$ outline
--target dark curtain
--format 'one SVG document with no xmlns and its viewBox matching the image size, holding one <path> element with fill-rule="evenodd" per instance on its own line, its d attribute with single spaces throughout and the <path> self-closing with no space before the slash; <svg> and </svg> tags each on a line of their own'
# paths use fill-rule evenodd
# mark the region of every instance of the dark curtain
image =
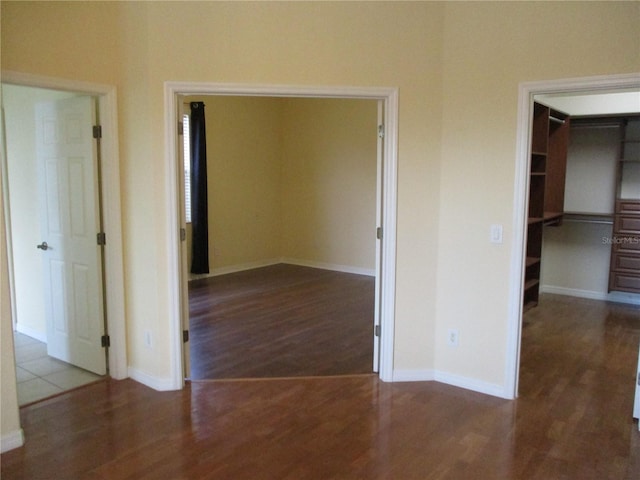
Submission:
<svg viewBox="0 0 640 480">
<path fill-rule="evenodd" d="M 209 273 L 208 214 L 206 136 L 204 106 L 204 102 L 191 102 L 190 136 L 191 142 L 191 209 L 192 231 L 192 256 L 191 273 L 196 274 Z"/>
</svg>

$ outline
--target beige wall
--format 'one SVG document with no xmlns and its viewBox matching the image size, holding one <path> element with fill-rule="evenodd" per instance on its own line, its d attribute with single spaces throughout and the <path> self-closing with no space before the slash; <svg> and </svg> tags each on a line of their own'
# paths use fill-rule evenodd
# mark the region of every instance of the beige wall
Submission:
<svg viewBox="0 0 640 480">
<path fill-rule="evenodd" d="M 286 99 L 284 108 L 283 161 L 282 169 L 283 181 L 282 202 L 283 210 L 282 249 L 283 258 L 316 264 L 326 264 L 352 268 L 357 271 L 375 271 L 377 121 L 377 101 L 368 100 L 310 99 Z"/>
<path fill-rule="evenodd" d="M 210 265 L 213 274 L 250 266 L 282 261 L 373 272 L 375 264 L 376 161 L 377 102 L 373 100 L 283 98 L 230 96 L 185 97 L 186 102 L 199 100 L 205 103 L 207 135 Z"/>
<path fill-rule="evenodd" d="M 504 385 L 510 259 L 512 250 L 516 125 L 518 84 L 522 82 L 632 72 L 640 66 L 640 33 L 637 28 L 640 17 L 640 4 L 620 2 L 484 2 L 470 3 L 452 2 L 446 4 L 443 70 L 442 166 L 438 266 L 435 367 L 439 371 L 496 385 Z M 505 243 L 497 246 L 489 243 L 489 225 L 493 223 L 503 224 Z M 448 328 L 457 328 L 460 332 L 459 347 L 451 348 L 445 342 Z"/>
<path fill-rule="evenodd" d="M 17 395 L 15 362 L 13 340 L 11 307 L 9 295 L 8 268 L 7 258 L 6 237 L 3 195 L 0 195 L 0 376 L 0 405 L 0 448 L 2 452 L 14 448 L 22 443 L 22 433 L 20 425 Z M 0 142 L 0 146 L 4 149 L 4 142 Z"/>
<path fill-rule="evenodd" d="M 633 72 L 640 66 L 638 26 L 640 6 L 637 2 L 378 2 L 370 6 L 349 2 L 120 2 L 36 3 L 3 1 L 2 8 L 2 69 L 112 84 L 118 86 L 129 364 L 161 380 L 171 375 L 168 360 L 170 325 L 167 315 L 166 221 L 163 82 L 172 80 L 266 84 L 391 86 L 399 88 L 399 119 L 396 312 L 394 369 L 422 373 L 437 370 L 488 385 L 505 385 L 508 282 L 513 224 L 514 164 L 518 83 L 526 81 Z M 500 246 L 488 244 L 489 224 L 504 224 L 505 243 Z M 446 330 L 453 327 L 460 329 L 460 346 L 455 349 L 446 346 Z M 156 340 L 153 349 L 144 347 L 144 329 L 150 329 Z"/>
<path fill-rule="evenodd" d="M 188 97 L 186 101 L 204 100 L 206 114 L 209 217 L 209 263 L 211 271 L 280 258 L 281 204 L 282 101 L 278 98 L 207 96 L 203 97 Z"/>
</svg>

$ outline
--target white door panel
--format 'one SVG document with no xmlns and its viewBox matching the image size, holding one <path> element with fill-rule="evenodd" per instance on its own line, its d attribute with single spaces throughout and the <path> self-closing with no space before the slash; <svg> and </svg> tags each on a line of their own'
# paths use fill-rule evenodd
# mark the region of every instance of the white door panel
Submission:
<svg viewBox="0 0 640 480">
<path fill-rule="evenodd" d="M 380 337 L 381 331 L 380 310 L 382 269 L 382 239 L 377 237 L 375 252 L 375 294 L 373 340 L 373 372 L 379 372 L 380 354 Z M 384 107 L 383 101 L 379 100 L 378 105 L 377 122 L 378 128 L 382 128 L 383 130 L 378 132 L 377 145 L 377 165 L 376 169 L 377 173 L 376 188 L 376 224 L 377 228 L 381 228 L 383 223 L 382 214 L 382 203 L 383 193 L 382 189 L 383 181 L 382 177 L 384 157 Z"/>
<path fill-rule="evenodd" d="M 635 380 L 636 380 L 635 391 L 635 397 L 634 404 L 633 417 L 639 419 L 638 427 L 640 431 L 640 346 L 639 348 L 639 353 L 638 357 L 637 370 Z"/>
<path fill-rule="evenodd" d="M 45 282 L 44 288 L 47 320 L 47 346 L 49 355 L 99 374 L 106 374 L 106 357 L 101 342 L 104 327 L 101 279 L 101 252 L 96 239 L 99 228 L 96 143 L 93 137 L 93 126 L 95 122 L 95 101 L 90 97 L 76 97 L 68 99 L 38 104 L 36 108 L 36 122 L 37 152 L 40 176 L 39 182 L 42 241 L 48 245 L 37 252 L 43 257 Z"/>
</svg>

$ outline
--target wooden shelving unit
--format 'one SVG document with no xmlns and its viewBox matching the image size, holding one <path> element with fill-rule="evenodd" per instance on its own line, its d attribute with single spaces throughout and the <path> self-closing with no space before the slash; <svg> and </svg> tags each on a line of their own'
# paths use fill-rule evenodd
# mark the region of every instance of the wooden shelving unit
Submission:
<svg viewBox="0 0 640 480">
<path fill-rule="evenodd" d="M 543 227 L 561 225 L 564 209 L 564 194 L 566 174 L 566 162 L 570 119 L 568 115 L 535 101 L 532 122 L 530 161 L 527 236 L 523 301 L 525 311 L 537 305 L 539 296 Z"/>
<path fill-rule="evenodd" d="M 630 293 L 640 293 L 640 116 L 634 116 L 623 119 L 623 125 L 618 166 L 618 183 L 616 196 L 609 279 L 609 291 L 618 291 Z"/>
</svg>

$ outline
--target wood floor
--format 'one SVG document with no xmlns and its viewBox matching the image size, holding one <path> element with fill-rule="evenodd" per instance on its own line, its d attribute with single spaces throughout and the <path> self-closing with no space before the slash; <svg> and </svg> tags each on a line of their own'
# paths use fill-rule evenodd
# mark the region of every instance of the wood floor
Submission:
<svg viewBox="0 0 640 480">
<path fill-rule="evenodd" d="M 192 281 L 189 285 L 191 379 L 252 378 L 329 375 L 372 373 L 373 362 L 374 277 L 284 264 Z"/>
<path fill-rule="evenodd" d="M 131 380 L 102 382 L 22 409 L 21 414 L 27 445 L 2 455 L 1 479 L 270 479 L 376 479 L 417 480 L 434 479 L 637 480 L 640 476 L 640 433 L 631 418 L 638 343 L 640 336 L 640 309 L 597 302 L 545 295 L 539 306 L 526 314 L 522 345 L 521 396 L 515 401 L 503 400 L 433 382 L 383 383 L 374 375 L 288 379 L 194 382 L 180 392 L 155 392 Z"/>
</svg>

